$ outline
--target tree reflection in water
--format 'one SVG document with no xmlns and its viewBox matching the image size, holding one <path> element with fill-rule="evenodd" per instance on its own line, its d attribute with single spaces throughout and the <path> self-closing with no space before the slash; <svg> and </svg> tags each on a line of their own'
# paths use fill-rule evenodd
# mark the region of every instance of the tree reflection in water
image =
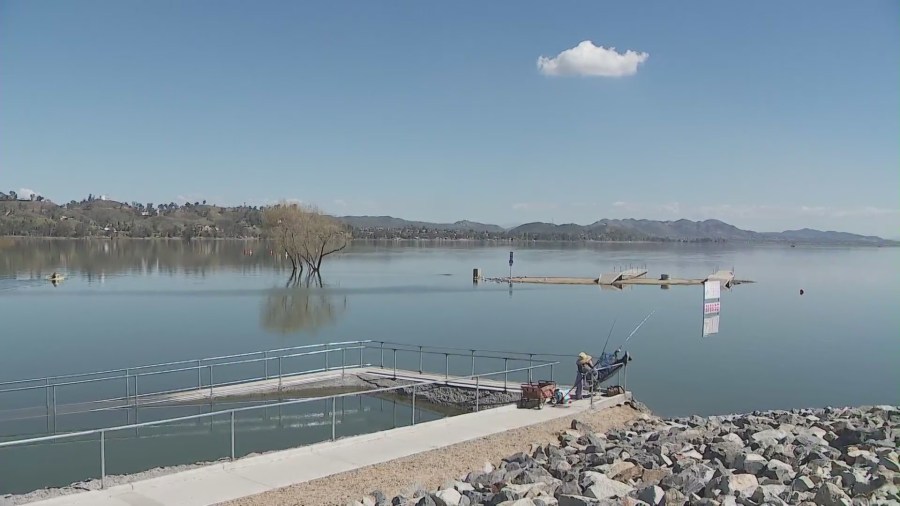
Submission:
<svg viewBox="0 0 900 506">
<path fill-rule="evenodd" d="M 270 291 L 263 304 L 261 314 L 261 323 L 266 330 L 283 334 L 290 334 L 304 332 L 314 332 L 321 327 L 335 323 L 348 309 L 347 297 L 330 294 L 327 289 L 300 285 L 290 283 L 287 288 Z"/>
</svg>

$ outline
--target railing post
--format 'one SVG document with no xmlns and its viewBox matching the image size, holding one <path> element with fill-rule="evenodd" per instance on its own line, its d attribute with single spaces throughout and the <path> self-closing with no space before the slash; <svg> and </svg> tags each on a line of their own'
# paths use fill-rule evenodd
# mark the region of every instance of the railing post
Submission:
<svg viewBox="0 0 900 506">
<path fill-rule="evenodd" d="M 423 372 L 423 346 L 419 345 L 419 373 L 422 374 Z"/>
<path fill-rule="evenodd" d="M 52 385 L 52 406 L 53 432 L 56 432 L 56 395 L 56 385 Z"/>
<path fill-rule="evenodd" d="M 445 353 L 445 380 L 449 379 L 449 353 Z"/>
<path fill-rule="evenodd" d="M 471 350 L 472 367 L 471 371 L 471 375 L 474 376 L 475 376 L 475 351 L 477 350 Z"/>
<path fill-rule="evenodd" d="M 475 411 L 478 412 L 479 410 L 480 384 L 480 377 L 476 377 L 476 382 L 475 403 Z"/>
<path fill-rule="evenodd" d="M 231 461 L 235 461 L 235 413 L 233 409 L 230 413 L 231 450 Z"/>
<path fill-rule="evenodd" d="M 50 417 L 51 413 L 50 402 L 50 389 L 49 378 L 46 379 L 45 394 L 45 399 L 47 415 L 47 432 L 50 433 Z"/>
<path fill-rule="evenodd" d="M 504 357 L 504 392 L 507 392 L 508 370 L 509 370 L 508 365 L 508 357 Z"/>
<path fill-rule="evenodd" d="M 278 371 L 279 376 L 278 391 L 280 392 L 282 389 L 282 358 L 280 355 L 278 358 Z"/>
<path fill-rule="evenodd" d="M 268 367 L 268 350 L 264 351 L 264 371 L 265 371 L 264 375 L 266 380 L 270 379 L 269 378 Z"/>
<path fill-rule="evenodd" d="M 325 367 L 325 371 L 326 371 L 330 370 L 329 363 L 329 352 L 328 345 L 326 344 L 324 353 Z"/>
<path fill-rule="evenodd" d="M 101 429 L 100 434 L 101 472 L 101 489 L 105 487 L 106 465 L 105 458 L 105 431 Z"/>
<path fill-rule="evenodd" d="M 212 402 L 213 394 L 213 387 L 214 383 L 213 378 L 213 366 L 211 363 L 208 367 L 209 375 L 209 380 L 210 382 L 209 387 L 210 399 Z"/>
<path fill-rule="evenodd" d="M 198 383 L 197 386 L 198 390 L 202 390 L 202 371 L 201 360 L 198 359 L 197 362 Z"/>
<path fill-rule="evenodd" d="M 623 391 L 627 392 L 627 365 L 626 365 L 622 367 L 623 377 L 623 383 L 622 388 L 623 386 Z"/>
<path fill-rule="evenodd" d="M 393 347 L 393 379 L 396 380 L 397 372 L 397 349 Z"/>
<path fill-rule="evenodd" d="M 380 361 L 381 369 L 384 369 L 384 341 L 380 342 L 380 353 L 381 357 Z"/>
<path fill-rule="evenodd" d="M 342 378 L 344 377 L 345 369 L 345 347 L 341 347 L 341 374 Z"/>
<path fill-rule="evenodd" d="M 533 369 L 533 354 L 529 354 L 529 360 L 528 379 L 529 383 L 533 382 L 533 373 L 532 375 Z"/>
<path fill-rule="evenodd" d="M 359 348 L 359 367 L 361 368 L 363 367 L 364 357 L 364 353 L 365 345 L 360 345 Z"/>
<path fill-rule="evenodd" d="M 129 397 L 129 383 L 128 379 L 129 371 L 127 368 L 125 371 L 125 396 L 126 404 Z"/>
<path fill-rule="evenodd" d="M 336 397 L 332 397 L 332 424 L 331 431 L 332 433 L 331 437 L 332 441 L 336 441 Z"/>
<path fill-rule="evenodd" d="M 554 381 L 553 366 L 552 362 L 549 366 L 550 370 L 550 381 Z"/>
<path fill-rule="evenodd" d="M 416 391 L 416 387 L 414 384 L 412 387 L 412 418 L 411 425 L 415 425 L 416 421 L 415 414 L 415 409 Z"/>
</svg>

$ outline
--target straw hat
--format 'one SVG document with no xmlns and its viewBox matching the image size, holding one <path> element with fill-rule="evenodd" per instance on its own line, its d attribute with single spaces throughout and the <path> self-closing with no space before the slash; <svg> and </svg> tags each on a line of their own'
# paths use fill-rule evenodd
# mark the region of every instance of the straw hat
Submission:
<svg viewBox="0 0 900 506">
<path fill-rule="evenodd" d="M 584 362 L 588 360 L 589 358 L 589 356 L 584 352 L 580 352 L 578 356 L 580 361 Z"/>
</svg>

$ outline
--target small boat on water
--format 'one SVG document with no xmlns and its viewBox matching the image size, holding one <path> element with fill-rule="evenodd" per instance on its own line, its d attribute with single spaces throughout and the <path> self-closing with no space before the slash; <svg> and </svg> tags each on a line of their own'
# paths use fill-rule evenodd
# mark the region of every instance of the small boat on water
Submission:
<svg viewBox="0 0 900 506">
<path fill-rule="evenodd" d="M 55 272 L 50 276 L 48 277 L 49 281 L 55 285 L 61 282 L 65 279 L 65 276 L 61 274 Z"/>
</svg>

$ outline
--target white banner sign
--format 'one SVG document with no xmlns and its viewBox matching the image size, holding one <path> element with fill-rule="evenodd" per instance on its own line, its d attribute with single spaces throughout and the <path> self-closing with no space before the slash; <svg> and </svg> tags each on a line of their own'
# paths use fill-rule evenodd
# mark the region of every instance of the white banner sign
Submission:
<svg viewBox="0 0 900 506">
<path fill-rule="evenodd" d="M 720 299 L 721 283 L 719 280 L 709 280 L 704 283 L 704 298 L 708 300 L 711 299 Z"/>
<path fill-rule="evenodd" d="M 719 329 L 719 315 L 717 314 L 714 316 L 704 318 L 703 327 L 703 337 L 713 334 L 718 333 Z"/>
</svg>

